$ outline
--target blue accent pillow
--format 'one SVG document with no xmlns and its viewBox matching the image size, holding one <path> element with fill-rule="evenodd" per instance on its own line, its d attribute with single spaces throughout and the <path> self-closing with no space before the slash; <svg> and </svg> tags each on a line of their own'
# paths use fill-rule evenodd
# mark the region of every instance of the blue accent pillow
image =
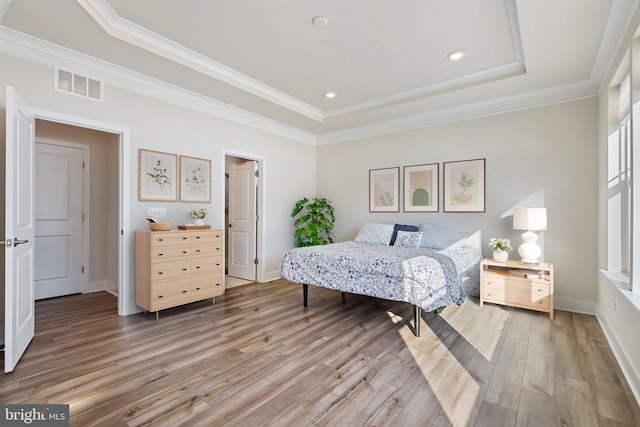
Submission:
<svg viewBox="0 0 640 427">
<path fill-rule="evenodd" d="M 405 231 L 414 232 L 418 231 L 418 226 L 412 225 L 407 225 L 395 224 L 394 229 L 389 245 L 394 245 L 395 241 L 397 237 L 397 232 L 400 231 Z"/>
<path fill-rule="evenodd" d="M 421 224 L 419 230 L 423 232 L 422 239 L 420 243 L 420 247 L 427 248 L 431 248 L 439 250 L 446 249 L 453 249 L 462 245 L 469 233 L 466 231 L 461 231 L 425 224 Z"/>
</svg>

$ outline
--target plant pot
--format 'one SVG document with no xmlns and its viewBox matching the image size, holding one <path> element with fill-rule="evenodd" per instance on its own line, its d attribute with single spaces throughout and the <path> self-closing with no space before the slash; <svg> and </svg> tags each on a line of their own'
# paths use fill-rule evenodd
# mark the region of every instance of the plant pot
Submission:
<svg viewBox="0 0 640 427">
<path fill-rule="evenodd" d="M 204 225 L 204 219 L 194 219 L 194 225 L 199 226 L 200 226 Z"/>
<path fill-rule="evenodd" d="M 493 253 L 493 257 L 496 262 L 500 262 L 503 263 L 507 261 L 509 255 L 507 251 L 502 251 L 494 250 Z"/>
</svg>

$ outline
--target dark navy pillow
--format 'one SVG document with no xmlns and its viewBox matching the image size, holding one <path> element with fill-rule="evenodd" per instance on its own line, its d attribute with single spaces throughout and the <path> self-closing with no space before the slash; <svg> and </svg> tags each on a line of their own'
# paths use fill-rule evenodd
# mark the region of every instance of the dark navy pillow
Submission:
<svg viewBox="0 0 640 427">
<path fill-rule="evenodd" d="M 400 231 L 406 231 L 413 232 L 418 231 L 418 226 L 412 225 L 407 225 L 395 224 L 393 234 L 390 241 L 389 245 L 394 245 L 397 236 L 397 232 Z"/>
</svg>

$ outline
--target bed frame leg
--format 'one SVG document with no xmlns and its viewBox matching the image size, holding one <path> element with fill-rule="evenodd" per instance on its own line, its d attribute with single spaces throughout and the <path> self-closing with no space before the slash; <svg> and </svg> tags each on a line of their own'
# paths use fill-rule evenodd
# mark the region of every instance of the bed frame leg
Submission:
<svg viewBox="0 0 640 427">
<path fill-rule="evenodd" d="M 421 312 L 422 310 L 420 306 L 416 305 L 414 305 L 414 329 L 415 335 L 416 337 L 420 337 Z"/>
<path fill-rule="evenodd" d="M 345 292 L 341 292 L 342 303 L 345 304 L 346 302 L 346 294 Z"/>
<path fill-rule="evenodd" d="M 306 307 L 308 306 L 308 285 L 306 284 L 302 284 L 303 288 L 303 306 Z"/>
</svg>

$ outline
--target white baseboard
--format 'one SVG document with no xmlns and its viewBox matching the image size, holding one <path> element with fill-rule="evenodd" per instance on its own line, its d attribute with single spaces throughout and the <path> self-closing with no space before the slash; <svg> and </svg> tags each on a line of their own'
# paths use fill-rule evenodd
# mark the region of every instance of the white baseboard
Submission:
<svg viewBox="0 0 640 427">
<path fill-rule="evenodd" d="M 277 280 L 281 278 L 280 272 L 278 269 L 277 271 L 265 272 L 264 281 L 265 282 L 269 282 L 275 280 Z"/>
<path fill-rule="evenodd" d="M 640 374 L 628 357 L 624 349 L 619 343 L 620 343 L 614 331 L 610 327 L 605 317 L 599 313 L 596 317 L 620 367 L 624 376 L 627 381 L 638 404 L 640 404 Z"/>
<path fill-rule="evenodd" d="M 557 310 L 565 311 L 583 314 L 596 315 L 597 311 L 597 304 L 591 301 L 562 298 L 554 297 L 554 309 Z"/>
<path fill-rule="evenodd" d="M 107 280 L 100 280 L 96 281 L 89 282 L 88 288 L 85 293 L 90 293 L 102 291 L 107 291 L 117 296 L 119 288 L 117 283 L 111 282 Z"/>
</svg>

